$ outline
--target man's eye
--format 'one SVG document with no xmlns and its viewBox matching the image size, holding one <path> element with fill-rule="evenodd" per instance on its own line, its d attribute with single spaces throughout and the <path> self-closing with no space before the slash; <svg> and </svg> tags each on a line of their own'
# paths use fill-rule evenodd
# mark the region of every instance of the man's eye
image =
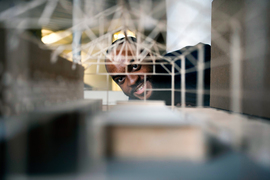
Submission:
<svg viewBox="0 0 270 180">
<path fill-rule="evenodd" d="M 120 77 L 115 80 L 117 83 L 123 83 L 124 79 L 124 77 Z"/>
<path fill-rule="evenodd" d="M 137 64 L 133 64 L 132 66 L 132 70 L 135 71 L 139 69 L 140 67 L 141 66 Z"/>
</svg>

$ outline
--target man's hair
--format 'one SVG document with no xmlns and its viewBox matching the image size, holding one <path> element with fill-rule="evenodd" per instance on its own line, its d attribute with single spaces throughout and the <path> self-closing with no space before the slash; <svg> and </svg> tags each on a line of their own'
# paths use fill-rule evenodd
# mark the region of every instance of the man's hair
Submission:
<svg viewBox="0 0 270 180">
<path fill-rule="evenodd" d="M 127 41 L 131 44 L 132 44 L 136 45 L 137 41 L 137 39 L 133 37 L 126 37 L 118 39 L 117 40 L 113 42 L 106 52 L 106 54 L 108 54 L 115 48 L 123 44 L 124 44 L 125 41 Z"/>
<path fill-rule="evenodd" d="M 118 47 L 122 45 L 126 42 L 127 42 L 131 45 L 135 46 L 134 49 L 135 50 L 137 46 L 137 39 L 133 37 L 126 37 L 118 39 L 117 40 L 113 42 L 109 48 L 108 48 L 106 52 L 106 56 L 110 54 L 112 51 L 117 49 Z M 151 52 L 147 51 L 147 54 L 145 54 L 145 57 L 150 56 Z M 139 53 L 141 53 L 145 50 L 141 49 L 140 48 Z M 109 61 L 109 59 L 107 58 L 105 58 L 105 61 Z"/>
</svg>

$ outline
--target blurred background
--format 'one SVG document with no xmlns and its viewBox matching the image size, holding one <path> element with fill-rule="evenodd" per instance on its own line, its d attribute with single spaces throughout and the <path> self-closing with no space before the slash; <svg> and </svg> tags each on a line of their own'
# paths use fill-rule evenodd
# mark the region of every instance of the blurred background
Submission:
<svg viewBox="0 0 270 180">
<path fill-rule="evenodd" d="M 269 124 L 270 112 L 269 50 L 270 24 L 269 13 L 270 3 L 266 0 L 256 1 L 246 0 L 109 0 L 0 0 L 0 124 L 0 179 L 268 179 L 270 172 L 270 128 Z M 197 88 L 198 98 L 205 94 L 210 95 L 210 107 L 203 107 L 199 104 L 195 107 L 184 107 L 167 106 L 161 101 L 130 101 L 108 74 L 105 68 L 106 52 L 114 40 L 122 36 L 127 31 L 138 39 L 137 44 L 153 53 L 158 57 L 187 46 L 194 46 L 200 43 L 211 45 L 211 61 L 203 65 L 211 69 L 211 79 L 210 90 L 205 90 L 201 93 L 201 89 Z M 196 66 L 195 70 L 199 72 L 200 68 Z M 172 94 L 177 89 L 171 88 Z M 183 76 L 183 70 L 178 72 Z"/>
</svg>

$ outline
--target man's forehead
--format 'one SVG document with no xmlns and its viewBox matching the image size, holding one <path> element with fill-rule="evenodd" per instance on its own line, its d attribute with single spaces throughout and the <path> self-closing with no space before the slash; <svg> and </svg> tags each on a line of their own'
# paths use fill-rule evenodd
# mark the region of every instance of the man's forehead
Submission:
<svg viewBox="0 0 270 180">
<path fill-rule="evenodd" d="M 149 60 L 150 57 L 149 53 L 150 54 L 148 50 L 140 48 L 139 50 L 135 44 L 125 43 L 113 47 L 106 56 L 107 60 L 110 60 L 110 62 L 124 63 L 126 64 L 130 63 L 131 60 L 135 62 L 136 63 L 141 62 L 141 60 Z"/>
<path fill-rule="evenodd" d="M 132 54 L 137 51 L 136 46 L 132 44 L 127 44 L 129 43 L 125 44 L 119 45 L 113 48 L 112 47 L 111 53 L 116 54 L 120 54 L 118 53 L 122 54 L 125 53 Z"/>
<path fill-rule="evenodd" d="M 106 68 L 109 73 L 124 73 L 126 69 L 126 66 L 123 64 L 119 63 L 115 64 L 117 63 L 113 64 L 110 64 L 106 65 Z"/>
<path fill-rule="evenodd" d="M 134 60 L 138 59 L 136 57 L 136 50 L 130 49 L 114 49 L 116 50 L 112 50 L 108 55 L 107 53 L 107 58 L 113 62 L 115 61 L 118 62 L 130 62 L 133 58 Z"/>
</svg>

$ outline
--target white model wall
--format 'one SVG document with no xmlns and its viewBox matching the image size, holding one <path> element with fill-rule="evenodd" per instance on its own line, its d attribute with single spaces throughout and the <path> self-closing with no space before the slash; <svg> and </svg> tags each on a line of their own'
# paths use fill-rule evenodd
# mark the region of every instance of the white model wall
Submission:
<svg viewBox="0 0 270 180">
<path fill-rule="evenodd" d="M 211 44 L 211 6 L 212 0 L 166 0 L 167 12 L 167 52 L 175 51 L 182 48 L 186 46 L 190 46 L 198 44 L 200 42 L 208 44 Z"/>
<path fill-rule="evenodd" d="M 117 101 L 127 101 L 128 99 L 128 97 L 121 91 L 109 91 L 107 94 L 107 91 L 89 91 L 85 90 L 84 93 L 84 99 L 102 99 L 102 104 L 105 105 L 116 105 Z M 107 98 L 108 95 L 108 99 Z M 108 100 L 108 102 L 106 101 Z"/>
</svg>

